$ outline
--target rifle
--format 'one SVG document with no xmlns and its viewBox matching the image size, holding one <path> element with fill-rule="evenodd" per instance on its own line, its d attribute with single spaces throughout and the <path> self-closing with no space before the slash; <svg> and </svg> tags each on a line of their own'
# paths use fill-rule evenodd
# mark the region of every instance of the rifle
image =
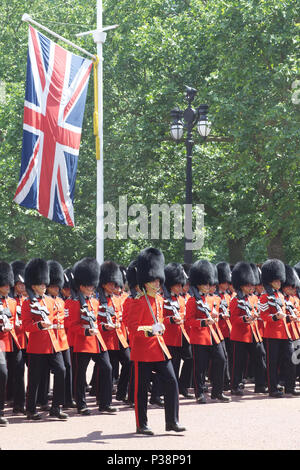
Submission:
<svg viewBox="0 0 300 470">
<path fill-rule="evenodd" d="M 28 288 L 27 287 L 27 291 L 31 304 L 30 302 L 31 313 L 38 315 L 41 317 L 42 321 L 50 326 L 51 324 L 50 320 L 49 319 L 49 312 L 46 306 L 42 305 L 39 303 L 37 298 L 32 289 Z"/>
<path fill-rule="evenodd" d="M 212 317 L 210 313 L 210 308 L 208 304 L 202 300 L 199 292 L 197 288 L 193 286 L 191 287 L 194 298 L 195 296 L 196 301 L 197 309 L 204 313 L 205 314 L 207 319 L 215 324 L 216 324 L 216 322 Z M 217 344 L 219 344 L 222 339 L 214 328 L 212 324 L 208 324 L 209 329 L 212 336 Z"/>
<path fill-rule="evenodd" d="M 167 317 L 169 318 L 173 318 L 177 321 L 181 321 L 182 320 L 181 316 L 179 312 L 179 304 L 177 300 L 173 300 L 170 293 L 165 286 L 163 286 L 163 290 L 164 296 L 165 297 L 164 302 L 167 305 L 163 306 L 168 310 L 171 310 L 173 314 Z"/>
<path fill-rule="evenodd" d="M 298 321 L 298 317 L 295 313 L 293 305 L 291 301 L 289 300 L 290 301 L 285 301 L 285 304 L 288 311 L 289 316 L 291 317 L 293 321 Z"/>
<path fill-rule="evenodd" d="M 17 305 L 16 310 L 16 315 L 15 324 L 18 328 L 19 327 L 22 325 L 21 316 L 21 306 L 19 305 Z"/>
<path fill-rule="evenodd" d="M 276 307 L 277 312 L 275 313 L 278 314 L 282 314 L 285 318 L 286 316 L 287 315 L 283 312 L 282 308 L 282 304 L 281 300 L 276 298 L 275 295 L 272 294 L 267 296 L 268 302 L 269 305 L 272 306 Z M 273 314 L 270 315 L 273 316 Z M 269 295 L 269 292 L 268 293 Z"/>
<path fill-rule="evenodd" d="M 241 291 L 237 291 L 238 306 L 240 309 L 245 311 L 245 316 L 251 321 L 249 322 L 251 330 L 256 342 L 262 342 L 262 338 L 261 338 L 256 322 L 255 324 L 256 317 L 252 315 L 251 311 L 251 307 L 249 303 L 245 301 L 244 297 Z M 254 329 L 253 322 L 256 328 L 256 332 Z"/>
<path fill-rule="evenodd" d="M 105 326 L 105 324 L 111 327 L 115 328 L 116 326 L 112 319 L 112 317 L 116 316 L 116 313 L 113 307 L 108 305 L 106 297 L 102 288 L 99 288 L 98 292 L 99 294 L 99 298 L 101 305 L 104 309 L 104 313 L 103 311 L 99 311 L 100 315 L 105 317 L 107 321 L 106 323 L 101 322 L 103 323 L 101 324 Z"/>
<path fill-rule="evenodd" d="M 84 325 L 84 328 L 89 329 L 97 330 L 98 328 L 96 321 L 96 317 L 93 312 L 88 309 L 88 306 L 84 297 L 82 293 L 79 290 L 78 295 L 78 299 L 80 302 L 81 308 L 80 310 L 81 314 L 80 318 L 88 322 L 88 325 Z"/>
<path fill-rule="evenodd" d="M 9 319 L 12 318 L 12 315 L 9 309 L 9 308 L 3 306 L 3 302 L 1 300 L 0 307 L 0 322 L 4 329 L 12 330 L 10 329 L 14 328 Z"/>
<path fill-rule="evenodd" d="M 202 300 L 198 290 L 196 287 L 192 286 L 191 288 L 194 296 L 196 300 L 197 308 L 199 310 L 205 314 L 208 320 L 213 321 L 211 322 L 215 323 L 215 321 L 211 316 L 210 312 L 210 308 L 208 304 Z"/>
<path fill-rule="evenodd" d="M 219 306 L 219 310 L 223 311 L 222 312 L 223 318 L 225 321 L 229 330 L 230 333 L 232 328 L 232 327 L 229 317 L 230 319 L 230 316 L 228 312 L 228 305 L 226 300 L 222 298 Z"/>
<path fill-rule="evenodd" d="M 288 312 L 289 318 L 290 316 L 290 321 L 291 327 L 294 337 L 295 340 L 299 340 L 299 334 L 298 323 L 296 326 L 295 323 L 299 321 L 299 319 L 295 312 L 293 304 L 290 300 L 285 300 L 285 305 Z"/>
</svg>

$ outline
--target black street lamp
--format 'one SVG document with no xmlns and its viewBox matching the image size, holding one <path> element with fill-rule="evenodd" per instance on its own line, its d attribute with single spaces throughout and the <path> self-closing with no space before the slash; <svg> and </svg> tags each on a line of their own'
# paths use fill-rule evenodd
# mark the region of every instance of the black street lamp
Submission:
<svg viewBox="0 0 300 470">
<path fill-rule="evenodd" d="M 183 111 L 177 108 L 176 108 L 171 111 L 171 115 L 173 119 L 170 130 L 172 138 L 176 141 L 180 141 L 184 133 L 184 129 L 186 129 L 187 133 L 185 141 L 186 149 L 186 155 L 187 159 L 186 164 L 186 205 L 184 227 L 185 234 L 184 257 L 184 262 L 191 264 L 193 257 L 193 251 L 186 246 L 192 242 L 192 154 L 194 143 L 192 132 L 193 128 L 197 125 L 197 129 L 204 143 L 210 132 L 210 124 L 207 119 L 208 105 L 204 104 L 195 109 L 192 107 L 192 103 L 197 93 L 196 89 L 186 86 L 186 99 L 188 102 L 188 107 Z"/>
</svg>

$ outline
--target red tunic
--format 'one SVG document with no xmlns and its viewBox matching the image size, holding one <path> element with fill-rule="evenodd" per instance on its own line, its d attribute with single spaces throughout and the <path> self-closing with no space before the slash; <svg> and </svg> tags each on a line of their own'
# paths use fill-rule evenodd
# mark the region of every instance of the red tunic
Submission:
<svg viewBox="0 0 300 470">
<path fill-rule="evenodd" d="M 273 299 L 269 297 L 267 293 L 263 293 L 260 298 L 260 302 L 259 306 L 261 318 L 265 321 L 264 336 L 265 338 L 284 339 L 292 339 L 285 319 L 275 319 L 274 314 L 275 316 L 278 311 L 275 305 L 269 305 L 275 302 Z M 281 308 L 284 314 L 286 312 L 283 294 L 275 290 L 274 295 L 276 299 L 280 299 L 282 304 Z"/>
<path fill-rule="evenodd" d="M 59 352 L 61 350 L 54 331 L 53 329 L 39 329 L 38 323 L 42 321 L 42 318 L 38 315 L 31 312 L 30 299 L 26 299 L 23 303 L 21 313 L 23 326 L 25 331 L 29 332 L 29 336 L 27 348 L 27 353 L 42 354 L 51 354 L 55 352 Z M 46 295 L 36 301 L 42 306 L 46 306 L 49 313 L 48 319 L 52 324 L 54 320 L 53 300 Z"/>
<path fill-rule="evenodd" d="M 226 292 L 219 292 L 217 298 L 218 296 L 220 300 L 218 304 L 219 322 L 218 320 L 219 327 L 221 331 L 224 338 L 229 338 L 230 336 L 230 332 L 232 327 L 231 322 L 229 317 L 226 317 L 226 314 L 230 316 L 229 304 L 230 306 L 231 296 Z"/>
<path fill-rule="evenodd" d="M 110 330 L 105 330 L 103 326 L 102 335 L 105 342 L 106 346 L 108 350 L 120 350 L 120 342 L 124 348 L 128 348 L 128 344 L 125 336 L 126 332 L 124 325 L 122 327 L 122 297 L 113 296 L 109 297 L 106 297 L 108 307 L 112 307 L 114 309 L 115 315 L 110 318 L 114 324 L 119 323 L 121 327 Z M 105 323 L 108 321 L 106 317 L 101 314 L 105 312 L 105 308 L 99 302 L 99 318 L 100 322 Z"/>
<path fill-rule="evenodd" d="M 258 329 L 260 334 L 263 339 L 264 335 L 264 332 L 265 322 L 261 316 L 260 313 L 260 302 L 261 294 L 253 294 L 253 296 L 255 300 L 255 305 L 256 311 L 258 315 L 257 322 Z"/>
<path fill-rule="evenodd" d="M 81 310 L 81 305 L 79 300 L 68 300 L 68 305 L 70 320 L 70 327 L 69 327 L 73 343 L 73 352 L 98 353 L 107 350 L 105 343 L 99 330 L 98 330 L 96 335 L 92 335 L 90 336 L 86 335 L 86 330 L 89 326 L 89 322 L 81 317 L 81 315 L 85 315 Z M 95 298 L 85 299 L 89 310 L 94 314 L 98 328 L 100 328 L 100 324 L 98 316 L 99 304 Z"/>
<path fill-rule="evenodd" d="M 298 317 L 297 312 L 297 305 L 296 300 L 294 296 L 284 295 L 285 304 L 287 316 L 287 325 L 291 336 L 293 340 L 298 340 L 299 338 L 298 321 L 294 321 L 299 318 Z"/>
<path fill-rule="evenodd" d="M 0 330 L 0 351 L 13 352 L 13 340 L 18 348 L 21 349 L 15 330 L 14 326 L 15 322 L 16 314 L 16 310 L 17 304 L 15 300 L 9 297 L 1 298 L 1 300 L 4 309 L 8 308 L 12 316 L 8 319 L 10 323 L 13 327 L 11 330 L 5 332 Z M 3 326 L 1 321 L 1 327 Z"/>
<path fill-rule="evenodd" d="M 167 346 L 172 346 L 181 347 L 183 343 L 183 335 L 184 335 L 189 344 L 190 340 L 185 329 L 184 324 L 177 324 L 172 322 L 172 318 L 174 314 L 170 308 L 170 304 L 168 299 L 164 299 L 164 307 L 163 311 L 164 319 L 164 324 L 166 328 L 164 335 L 164 340 Z M 173 301 L 178 303 L 178 313 L 183 321 L 185 320 L 185 300 L 183 296 L 177 296 L 179 297 L 172 296 Z"/>
<path fill-rule="evenodd" d="M 73 336 L 72 332 L 70 328 L 71 321 L 70 310 L 70 305 L 71 307 L 73 301 L 72 297 L 70 297 L 64 300 L 65 305 L 64 306 L 64 308 L 65 317 L 64 318 L 64 325 L 67 336 L 67 340 L 69 345 L 69 347 L 73 347 Z"/>
<path fill-rule="evenodd" d="M 151 313 L 145 296 L 136 299 L 132 299 L 129 306 L 127 318 L 131 349 L 130 359 L 133 361 L 148 362 L 153 362 L 164 361 L 166 356 L 168 359 L 172 358 L 162 336 L 146 336 L 144 331 L 138 331 L 138 327 L 143 326 L 150 326 L 154 324 L 154 320 Z M 157 295 L 156 297 L 148 296 L 149 301 L 156 319 L 162 324 L 163 318 L 163 300 L 161 296 Z"/>
<path fill-rule="evenodd" d="M 55 335 L 62 351 L 69 349 L 69 343 L 68 345 L 67 335 L 64 327 L 65 307 L 65 303 L 63 299 L 59 297 L 54 297 L 56 298 L 52 298 L 53 302 L 54 316 L 53 322 Z"/>
<path fill-rule="evenodd" d="M 195 297 L 190 297 L 187 302 L 186 307 L 186 323 L 187 327 L 190 327 L 189 333 L 190 343 L 192 344 L 209 345 L 213 345 L 213 338 L 216 343 L 219 343 L 223 338 L 217 330 L 217 325 L 205 326 L 204 322 L 207 318 L 206 314 L 198 308 Z M 208 307 L 210 315 L 214 309 L 214 305 L 215 301 L 214 296 L 205 295 L 201 295 L 202 300 Z"/>
<path fill-rule="evenodd" d="M 22 305 L 24 301 L 27 298 L 24 296 L 18 296 L 18 295 L 13 298 L 16 300 L 17 304 L 17 308 L 15 320 L 15 330 L 21 349 L 26 349 L 28 343 L 29 333 L 24 331 L 24 327 L 22 322 L 21 313 Z"/>
<path fill-rule="evenodd" d="M 298 295 L 294 296 L 293 300 L 295 307 L 295 312 L 298 318 L 298 322 L 297 320 L 296 325 L 299 336 L 300 338 L 300 301 Z"/>
<path fill-rule="evenodd" d="M 230 302 L 230 312 L 232 328 L 231 330 L 230 339 L 234 341 L 238 341 L 248 343 L 257 342 L 261 342 L 262 340 L 258 329 L 257 320 L 256 320 L 251 324 L 245 321 L 247 314 L 245 310 L 239 306 L 239 300 L 236 295 Z M 256 301 L 255 296 L 246 296 L 242 299 L 249 305 L 249 310 L 252 316 L 255 317 L 255 310 Z"/>
</svg>

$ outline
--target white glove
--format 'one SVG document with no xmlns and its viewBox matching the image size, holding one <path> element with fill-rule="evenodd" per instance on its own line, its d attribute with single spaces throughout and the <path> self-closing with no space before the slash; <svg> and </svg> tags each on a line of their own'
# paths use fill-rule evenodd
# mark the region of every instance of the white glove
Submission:
<svg viewBox="0 0 300 470">
<path fill-rule="evenodd" d="M 161 335 L 163 334 L 165 330 L 165 326 L 163 324 L 159 323 L 156 323 L 152 325 L 152 333 L 155 335 Z"/>
</svg>

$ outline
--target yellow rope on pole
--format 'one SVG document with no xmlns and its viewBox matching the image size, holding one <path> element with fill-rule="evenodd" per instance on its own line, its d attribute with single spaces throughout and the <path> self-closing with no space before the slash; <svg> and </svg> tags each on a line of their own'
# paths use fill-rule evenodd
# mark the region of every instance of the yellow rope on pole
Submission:
<svg viewBox="0 0 300 470">
<path fill-rule="evenodd" d="M 96 58 L 93 62 L 94 68 L 93 66 L 94 72 L 94 112 L 93 116 L 94 132 L 95 137 L 96 155 L 96 159 L 100 161 L 100 149 L 99 128 L 99 124 L 98 103 L 98 75 L 97 70 L 99 62 L 99 58 L 97 55 Z"/>
</svg>

